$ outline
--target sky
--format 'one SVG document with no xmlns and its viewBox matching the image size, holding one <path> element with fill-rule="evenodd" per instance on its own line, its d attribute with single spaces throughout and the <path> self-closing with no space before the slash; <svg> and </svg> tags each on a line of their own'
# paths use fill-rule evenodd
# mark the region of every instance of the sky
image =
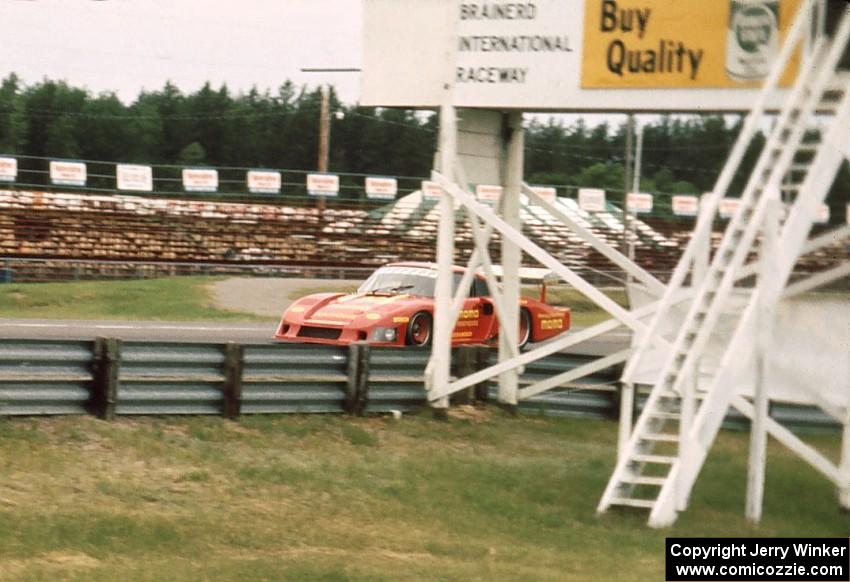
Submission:
<svg viewBox="0 0 850 582">
<path fill-rule="evenodd" d="M 234 94 L 254 87 L 275 91 L 287 78 L 299 85 L 334 84 L 343 102 L 352 103 L 358 99 L 359 77 L 357 73 L 302 73 L 301 68 L 359 67 L 361 63 L 361 0 L 116 0 L 0 0 L 3 48 L 0 52 L 0 77 L 15 72 L 29 85 L 47 78 L 86 88 L 93 93 L 114 92 L 126 103 L 132 102 L 142 89 L 159 90 L 168 79 L 185 92 L 193 92 L 209 80 L 216 89 L 224 82 Z"/>
</svg>

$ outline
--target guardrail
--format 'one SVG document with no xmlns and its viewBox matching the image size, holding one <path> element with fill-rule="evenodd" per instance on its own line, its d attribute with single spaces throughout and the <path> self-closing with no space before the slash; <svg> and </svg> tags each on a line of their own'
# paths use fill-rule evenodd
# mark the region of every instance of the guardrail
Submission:
<svg viewBox="0 0 850 582">
<path fill-rule="evenodd" d="M 362 343 L 345 347 L 272 343 L 262 344 L 151 342 L 99 338 L 94 341 L 0 340 L 0 416 L 92 414 L 107 420 L 126 415 L 221 415 L 232 419 L 244 414 L 316 413 L 361 414 L 417 410 L 427 407 L 423 377 L 429 352 L 415 349 L 373 348 Z M 582 383 L 539 395 L 520 403 L 520 413 L 617 419 L 619 368 L 612 367 L 584 379 Z M 523 385 L 585 364 L 596 357 L 558 353 L 528 365 L 519 382 Z M 774 403 L 772 411 L 788 425 L 820 427 L 838 426 L 816 408 Z M 464 376 L 493 363 L 495 350 L 474 346 L 463 346 L 454 352 L 455 375 Z M 495 399 L 496 385 L 488 381 L 455 396 L 456 402 Z M 730 415 L 730 426 L 743 425 L 744 420 Z"/>
</svg>

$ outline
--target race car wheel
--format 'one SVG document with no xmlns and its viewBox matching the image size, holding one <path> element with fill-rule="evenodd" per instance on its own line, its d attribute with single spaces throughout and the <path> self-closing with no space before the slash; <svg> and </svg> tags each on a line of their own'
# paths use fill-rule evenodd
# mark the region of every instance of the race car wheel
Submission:
<svg viewBox="0 0 850 582">
<path fill-rule="evenodd" d="M 406 337 L 406 345 L 423 346 L 430 344 L 432 337 L 433 324 L 431 315 L 426 312 L 418 312 L 410 319 L 407 330 Z"/>
<path fill-rule="evenodd" d="M 521 309 L 519 316 L 520 321 L 519 324 L 519 335 L 518 346 L 521 350 L 531 342 L 532 321 L 530 312 L 526 309 Z"/>
</svg>

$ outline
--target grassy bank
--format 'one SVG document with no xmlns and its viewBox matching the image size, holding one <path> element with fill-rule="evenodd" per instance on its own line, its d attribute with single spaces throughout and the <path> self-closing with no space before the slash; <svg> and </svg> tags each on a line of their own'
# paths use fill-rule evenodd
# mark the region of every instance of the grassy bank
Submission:
<svg viewBox="0 0 850 582">
<path fill-rule="evenodd" d="M 0 419 L 0 579 L 141 580 L 413 580 L 658 580 L 663 579 L 664 536 L 846 536 L 847 517 L 838 511 L 832 486 L 785 451 L 771 446 L 764 523 L 756 529 L 743 519 L 747 434 L 722 433 L 692 496 L 692 507 L 670 531 L 648 530 L 643 512 L 595 515 L 596 504 L 614 463 L 615 423 L 576 419 L 510 418 L 498 412 L 479 412 L 445 423 L 422 416 L 405 416 L 401 421 L 320 416 L 246 417 L 235 423 L 216 418 L 122 419 L 110 424 L 89 418 Z M 814 440 L 835 455 L 838 438 L 823 434 Z"/>
<path fill-rule="evenodd" d="M 89 281 L 85 282 L 13 284 L 0 286 L 0 317 L 13 318 L 151 320 L 174 321 L 200 321 L 265 320 L 251 314 L 223 310 L 215 308 L 208 287 L 213 279 L 201 277 L 182 277 L 145 280 L 117 281 Z"/>
</svg>

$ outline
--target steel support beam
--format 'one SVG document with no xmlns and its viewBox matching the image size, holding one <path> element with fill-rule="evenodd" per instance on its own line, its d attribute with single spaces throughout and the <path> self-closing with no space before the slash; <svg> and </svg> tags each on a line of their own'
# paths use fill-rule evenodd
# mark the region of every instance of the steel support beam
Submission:
<svg viewBox="0 0 850 582">
<path fill-rule="evenodd" d="M 502 305 L 503 311 L 499 316 L 499 343 L 498 358 L 501 363 L 519 355 L 518 347 L 520 288 L 519 269 L 521 261 L 521 250 L 513 239 L 503 236 L 501 240 L 502 250 Z M 521 113 L 515 112 L 507 114 L 507 130 L 509 134 L 505 164 L 502 200 L 502 217 L 506 224 L 518 232 L 522 229 L 520 213 L 520 193 L 522 185 L 524 136 Z M 518 401 L 518 373 L 516 367 L 502 373 L 499 378 L 498 399 L 500 403 L 515 406 Z"/>
</svg>

